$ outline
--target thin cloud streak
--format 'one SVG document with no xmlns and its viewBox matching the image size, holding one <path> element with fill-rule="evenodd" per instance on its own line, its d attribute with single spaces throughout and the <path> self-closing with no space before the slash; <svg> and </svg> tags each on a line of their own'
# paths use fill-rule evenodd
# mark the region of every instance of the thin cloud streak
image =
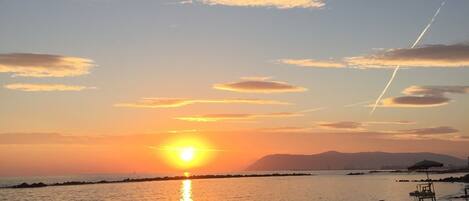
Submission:
<svg viewBox="0 0 469 201">
<path fill-rule="evenodd" d="M 27 92 L 43 92 L 62 91 L 81 91 L 87 89 L 97 89 L 94 87 L 90 87 L 74 85 L 54 84 L 41 84 L 21 83 L 14 83 L 10 84 L 4 85 L 4 88 L 12 90 L 15 90 Z"/>
<path fill-rule="evenodd" d="M 214 84 L 213 87 L 215 89 L 227 91 L 239 92 L 244 93 L 276 93 L 299 92 L 303 92 L 308 90 L 306 88 L 292 85 L 286 82 L 276 81 L 267 80 L 267 77 L 262 80 L 258 79 L 246 80 L 246 79 L 236 82 L 224 83 Z"/>
<path fill-rule="evenodd" d="M 416 123 L 409 121 L 400 121 L 366 122 L 342 121 L 338 121 L 336 122 L 319 122 L 315 123 L 320 127 L 289 127 L 287 126 L 281 127 L 259 128 L 255 130 L 256 132 L 271 133 L 284 133 L 286 134 L 297 133 L 318 135 L 323 134 L 346 135 L 353 135 L 371 138 L 397 140 L 433 140 L 456 141 L 469 141 L 469 137 L 459 134 L 459 130 L 449 126 L 428 127 L 408 129 L 392 130 L 371 130 L 366 127 L 375 124 L 404 125 L 410 125 Z M 317 130 L 318 128 L 323 131 Z"/>
<path fill-rule="evenodd" d="M 441 44 L 431 45 L 427 45 L 415 48 L 405 48 L 391 49 L 371 55 L 345 58 L 349 65 L 353 66 L 357 66 L 360 68 L 390 68 L 397 65 L 412 68 L 444 68 L 469 67 L 469 43 L 459 43 L 448 45 Z"/>
<path fill-rule="evenodd" d="M 361 129 L 363 125 L 363 124 L 359 122 L 347 121 L 340 121 L 336 122 L 319 122 L 315 123 L 321 128 L 326 129 L 341 129 L 354 130 Z"/>
<path fill-rule="evenodd" d="M 174 108 L 186 106 L 196 104 L 246 104 L 269 105 L 289 105 L 290 103 L 279 101 L 274 100 L 254 99 L 198 99 L 176 98 L 143 98 L 137 102 L 127 103 L 117 103 L 113 105 L 116 107 L 143 108 Z"/>
<path fill-rule="evenodd" d="M 281 59 L 277 61 L 280 63 L 304 67 L 319 68 L 334 68 L 369 69 L 390 69 L 403 66 L 407 68 L 452 68 L 469 67 L 469 43 L 465 42 L 466 43 L 446 44 L 430 44 L 417 47 L 388 49 L 371 54 L 362 56 L 348 57 L 343 58 L 341 62 L 337 61 L 325 61 L 309 59 Z"/>
<path fill-rule="evenodd" d="M 380 104 L 375 107 L 401 107 L 418 108 L 435 107 L 442 106 L 448 104 L 451 99 L 447 98 L 448 97 L 430 96 L 404 96 L 400 97 L 395 97 L 383 99 Z"/>
<path fill-rule="evenodd" d="M 302 67 L 306 67 L 325 68 L 343 68 L 347 65 L 341 62 L 325 60 L 302 59 L 281 59 L 277 62 L 285 64 L 298 66 Z"/>
<path fill-rule="evenodd" d="M 267 133 L 308 133 L 312 132 L 313 128 L 311 127 L 298 127 L 290 126 L 287 126 L 283 127 L 279 127 L 261 128 L 257 129 L 256 131 Z"/>
<path fill-rule="evenodd" d="M 83 58 L 66 56 L 43 54 L 21 53 L 13 53 L 9 54 L 0 54 L 0 73 L 11 73 L 15 76 L 24 77 L 70 77 L 88 74 L 90 69 L 95 66 L 94 62 L 92 60 Z"/>
<path fill-rule="evenodd" d="M 192 122 L 216 122 L 230 120 L 247 120 L 263 118 L 279 118 L 294 117 L 303 116 L 303 115 L 299 113 L 287 112 L 281 112 L 277 113 L 257 114 L 240 113 L 224 114 L 212 114 L 202 115 L 190 116 L 178 117 L 174 119 Z"/>
<path fill-rule="evenodd" d="M 368 100 L 366 101 L 362 101 L 358 102 L 345 105 L 342 107 L 353 107 L 357 106 L 366 105 L 372 102 L 373 101 L 375 100 Z"/>
<path fill-rule="evenodd" d="M 465 136 L 458 134 L 460 130 L 447 126 L 442 126 L 438 127 L 420 128 L 413 129 L 393 131 L 390 136 L 385 137 L 385 138 L 396 139 L 419 140 L 428 140 L 435 139 L 439 140 L 456 141 L 466 141 Z"/>
<path fill-rule="evenodd" d="M 324 0 L 253 0 L 198 0 L 196 1 L 204 4 L 211 5 L 222 5 L 226 6 L 247 7 L 271 7 L 279 9 L 305 8 L 321 8 L 325 6 Z M 187 0 L 183 2 L 188 2 Z"/>
<path fill-rule="evenodd" d="M 444 95 L 449 93 L 462 94 L 468 94 L 469 92 L 469 86 L 418 86 L 414 85 L 409 87 L 405 89 L 402 93 L 408 95 L 414 95 L 435 96 L 444 96 Z"/>
<path fill-rule="evenodd" d="M 410 134 L 427 135 L 446 134 L 456 133 L 460 131 L 456 129 L 448 126 L 442 126 L 438 127 L 422 128 L 421 128 L 405 130 L 396 131 L 399 133 Z"/>
<path fill-rule="evenodd" d="M 403 120 L 401 121 L 367 121 L 362 123 L 365 125 L 412 125 L 417 123 L 413 121 L 407 121 Z"/>
<path fill-rule="evenodd" d="M 307 109 L 299 111 L 298 113 L 308 113 L 313 112 L 320 111 L 328 109 L 327 107 L 319 107 L 317 108 Z"/>
<path fill-rule="evenodd" d="M 320 128 L 328 130 L 334 129 L 341 130 L 367 130 L 366 127 L 370 126 L 381 125 L 379 126 L 386 125 L 411 125 L 416 123 L 412 121 L 404 121 L 400 120 L 402 121 L 367 121 L 363 122 L 351 121 L 332 121 L 334 122 L 322 121 L 316 122 L 316 125 Z"/>
<path fill-rule="evenodd" d="M 469 86 L 411 86 L 405 89 L 401 92 L 407 96 L 393 97 L 383 99 L 377 107 L 412 107 L 416 108 L 429 107 L 433 107 L 442 106 L 448 104 L 452 99 L 446 96 L 449 94 L 469 94 Z"/>
</svg>

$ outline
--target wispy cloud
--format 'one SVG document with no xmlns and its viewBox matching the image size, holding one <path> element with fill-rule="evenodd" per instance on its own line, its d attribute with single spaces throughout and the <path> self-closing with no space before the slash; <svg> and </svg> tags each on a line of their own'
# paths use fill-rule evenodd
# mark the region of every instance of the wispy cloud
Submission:
<svg viewBox="0 0 469 201">
<path fill-rule="evenodd" d="M 449 103 L 451 99 L 450 99 L 446 97 L 424 96 L 403 96 L 401 97 L 394 97 L 383 99 L 378 107 L 408 107 L 413 108 L 432 107 L 442 106 Z"/>
<path fill-rule="evenodd" d="M 201 115 L 191 116 L 177 117 L 176 119 L 185 121 L 196 122 L 216 122 L 230 120 L 246 120 L 262 118 L 280 118 L 291 117 L 304 116 L 300 113 L 288 112 L 281 112 L 277 113 L 257 114 L 240 113 L 222 114 L 213 114 Z"/>
<path fill-rule="evenodd" d="M 90 69 L 95 66 L 92 60 L 83 58 L 66 56 L 42 54 L 20 53 L 13 53 L 9 54 L 0 54 L 0 73 L 11 73 L 15 76 L 30 77 L 63 77 L 78 76 L 88 74 Z"/>
<path fill-rule="evenodd" d="M 459 43 L 461 44 L 445 45 L 441 44 L 437 45 L 430 45 L 414 48 L 406 48 L 390 49 L 383 52 L 378 52 L 378 53 L 365 56 L 351 57 L 345 59 L 349 65 L 356 66 L 363 68 L 393 68 L 398 65 L 403 67 L 422 68 L 436 67 L 440 68 L 457 67 L 469 67 L 469 43 Z"/>
<path fill-rule="evenodd" d="M 213 88 L 220 90 L 248 93 L 275 93 L 296 92 L 303 92 L 308 89 L 301 87 L 292 85 L 286 82 L 268 80 L 267 77 L 263 79 L 246 79 L 236 82 L 213 84 Z"/>
<path fill-rule="evenodd" d="M 369 100 L 365 101 L 362 101 L 349 104 L 342 106 L 347 108 L 349 107 L 353 107 L 366 105 L 373 102 L 375 100 Z"/>
<path fill-rule="evenodd" d="M 246 77 L 242 77 L 239 79 L 246 80 L 254 80 L 263 81 L 273 79 L 273 77 L 271 76 L 244 76 Z"/>
<path fill-rule="evenodd" d="M 363 125 L 359 122 L 349 121 L 340 121 L 336 122 L 318 122 L 317 124 L 320 128 L 327 129 L 350 129 L 354 130 L 357 129 L 361 129 Z"/>
<path fill-rule="evenodd" d="M 270 133 L 284 133 L 286 134 L 293 133 L 316 134 L 351 135 L 359 136 L 369 138 L 400 140 L 434 140 L 457 141 L 469 141 L 469 137 L 459 133 L 459 130 L 450 126 L 426 127 L 406 129 L 377 130 L 368 128 L 368 126 L 373 126 L 377 124 L 381 125 L 410 126 L 416 123 L 412 121 L 375 121 L 371 122 L 343 121 L 329 122 L 323 121 L 321 122 L 316 122 L 316 126 L 303 127 L 293 126 L 262 128 L 256 129 L 257 132 Z"/>
<path fill-rule="evenodd" d="M 457 141 L 469 141 L 469 136 L 465 135 L 458 135 L 454 136 L 448 140 Z"/>
<path fill-rule="evenodd" d="M 362 122 L 352 121 L 338 121 L 330 122 L 324 121 L 316 122 L 316 125 L 320 128 L 330 130 L 336 130 L 334 129 L 341 130 L 367 130 L 367 128 L 365 127 L 377 125 L 383 126 L 381 125 L 411 125 L 416 123 L 412 121 L 407 121 L 401 120 L 403 121 L 366 121 Z"/>
<path fill-rule="evenodd" d="M 182 4 L 192 4 L 193 2 L 193 0 L 183 0 L 178 3 Z"/>
<path fill-rule="evenodd" d="M 168 133 L 173 134 L 186 134 L 190 133 L 188 134 L 193 133 L 191 134 L 195 133 L 199 133 L 201 131 L 197 129 L 185 129 L 183 130 L 171 130 L 167 131 Z"/>
<path fill-rule="evenodd" d="M 21 83 L 14 83 L 10 84 L 4 85 L 4 88 L 12 90 L 16 90 L 28 92 L 42 92 L 61 91 L 81 91 L 87 89 L 95 89 L 95 87 L 90 87 L 74 85 L 54 84 L 41 84 Z"/>
<path fill-rule="evenodd" d="M 337 61 L 325 60 L 302 59 L 301 59 L 281 59 L 277 61 L 280 63 L 297 66 L 304 67 L 323 68 L 343 68 L 347 65 L 345 63 Z"/>
<path fill-rule="evenodd" d="M 449 126 L 428 127 L 407 129 L 393 130 L 372 130 L 367 127 L 376 124 L 386 124 L 405 125 L 409 125 L 414 124 L 414 122 L 408 121 L 398 121 L 370 122 L 365 122 L 343 121 L 338 122 L 320 122 L 316 124 L 321 128 L 327 130 L 331 130 L 328 134 L 339 134 L 350 135 L 350 134 L 366 136 L 372 138 L 390 139 L 394 139 L 417 140 L 425 140 L 436 139 L 441 140 L 462 141 L 466 141 L 465 136 L 459 134 L 459 130 Z"/>
<path fill-rule="evenodd" d="M 308 133 L 312 132 L 313 127 L 298 127 L 290 126 L 286 126 L 284 127 L 279 127 L 261 128 L 257 129 L 256 131 L 267 133 Z"/>
<path fill-rule="evenodd" d="M 416 85 L 408 87 L 401 93 L 408 95 L 414 95 L 435 96 L 443 96 L 448 93 L 462 94 L 466 94 L 469 93 L 469 86 L 414 86 Z"/>
<path fill-rule="evenodd" d="M 393 69 L 397 66 L 409 68 L 446 68 L 469 67 L 469 43 L 459 43 L 455 44 L 447 45 L 444 44 L 428 45 L 412 48 L 401 48 L 389 49 L 376 52 L 376 53 L 363 56 L 347 57 L 340 60 L 327 60 L 305 59 L 280 59 L 276 61 L 279 63 L 304 67 L 319 68 L 346 68 L 350 66 L 349 68 L 362 69 L 376 68 L 389 69 Z"/>
<path fill-rule="evenodd" d="M 63 135 L 58 133 L 0 133 L 0 145 L 6 145 L 10 144 L 14 145 L 23 144 L 87 144 L 91 143 L 96 142 L 101 138 L 93 135 L 93 137 L 89 136 Z"/>
<path fill-rule="evenodd" d="M 408 134 L 427 135 L 447 134 L 450 134 L 459 132 L 460 131 L 456 129 L 448 126 L 442 126 L 438 127 L 420 128 L 415 129 L 401 130 L 397 131 L 397 133 Z"/>
<path fill-rule="evenodd" d="M 287 105 L 290 103 L 279 101 L 274 100 L 254 99 L 198 99 L 176 98 L 143 98 L 137 102 L 127 103 L 118 103 L 113 105 L 116 107 L 121 107 L 144 108 L 170 108 L 181 107 L 194 104 L 203 103 L 226 104 L 248 104 L 271 105 Z"/>
<path fill-rule="evenodd" d="M 402 120 L 400 121 L 369 121 L 363 122 L 363 124 L 368 125 L 409 125 L 416 124 L 416 122 L 412 121 Z"/>
<path fill-rule="evenodd" d="M 270 7 L 280 9 L 303 8 L 321 8 L 325 6 L 324 0 L 195 0 L 204 4 L 213 5 L 235 6 L 240 7 Z M 188 1 L 183 1 L 186 2 Z"/>
<path fill-rule="evenodd" d="M 396 139 L 419 140 L 424 140 L 437 139 L 441 140 L 460 141 L 465 141 L 465 136 L 460 135 L 458 134 L 459 130 L 456 129 L 448 126 L 442 126 L 438 127 L 418 128 L 415 129 L 401 130 L 400 130 L 388 132 L 392 135 L 385 137 L 387 138 Z"/>
<path fill-rule="evenodd" d="M 382 100 L 378 107 L 433 107 L 440 106 L 448 104 L 452 100 L 446 94 L 465 94 L 469 93 L 469 86 L 411 86 L 407 88 L 402 92 L 405 96 L 397 97 L 393 97 L 387 98 Z"/>
</svg>

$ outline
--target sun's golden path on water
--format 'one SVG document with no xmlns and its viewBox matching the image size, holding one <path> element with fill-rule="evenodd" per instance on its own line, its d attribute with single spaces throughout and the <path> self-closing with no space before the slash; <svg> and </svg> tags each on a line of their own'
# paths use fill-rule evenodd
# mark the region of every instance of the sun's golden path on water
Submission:
<svg viewBox="0 0 469 201">
<path fill-rule="evenodd" d="M 181 184 L 181 190 L 180 188 L 181 196 L 180 201 L 192 201 L 192 187 L 191 180 L 187 179 L 185 180 L 183 180 Z"/>
</svg>

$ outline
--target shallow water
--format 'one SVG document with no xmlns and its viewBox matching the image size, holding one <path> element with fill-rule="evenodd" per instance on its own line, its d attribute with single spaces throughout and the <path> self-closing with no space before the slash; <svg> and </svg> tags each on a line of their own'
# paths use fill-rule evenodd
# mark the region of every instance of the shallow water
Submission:
<svg viewBox="0 0 469 201">
<path fill-rule="evenodd" d="M 313 172 L 318 175 L 312 176 L 278 177 L 209 179 L 131 183 L 86 185 L 78 186 L 64 186 L 29 189 L 0 189 L 0 200 L 14 201 L 19 200 L 94 200 L 98 201 L 105 200 L 168 200 L 195 201 L 204 200 L 211 201 L 232 200 L 279 201 L 283 200 L 334 201 L 376 201 L 380 200 L 393 201 L 413 200 L 407 194 L 414 190 L 416 183 L 402 183 L 394 181 L 401 179 L 419 179 L 425 176 L 421 174 L 380 174 L 353 176 L 344 175 L 345 172 L 324 172 Z M 453 183 L 435 183 L 438 200 L 451 200 L 447 198 L 462 193 L 463 184 Z M 463 174 L 443 174 L 441 175 L 432 175 L 432 178 L 441 178 L 451 176 L 459 176 Z"/>
</svg>

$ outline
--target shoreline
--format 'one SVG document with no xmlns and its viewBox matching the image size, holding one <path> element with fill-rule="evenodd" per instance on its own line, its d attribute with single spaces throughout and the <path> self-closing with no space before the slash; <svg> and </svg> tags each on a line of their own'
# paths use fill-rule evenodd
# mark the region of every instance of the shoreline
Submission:
<svg viewBox="0 0 469 201">
<path fill-rule="evenodd" d="M 359 171 L 353 171 L 345 175 L 361 175 L 385 173 L 393 174 L 406 173 L 414 173 L 412 172 L 421 173 L 426 173 L 428 172 L 430 174 L 445 174 L 464 173 L 469 173 L 469 169 L 465 168 L 464 169 L 460 169 L 442 170 L 435 170 L 425 171 L 423 170 L 413 171 L 405 169 L 389 170 L 379 170 Z"/>
<path fill-rule="evenodd" d="M 83 185 L 102 184 L 125 183 L 149 182 L 156 181 L 164 181 L 179 180 L 194 179 L 192 180 L 201 179 L 209 179 L 232 178 L 241 178 L 264 177 L 276 177 L 299 176 L 312 176 L 315 174 L 305 173 L 289 173 L 287 174 L 275 173 L 273 174 L 235 174 L 213 175 L 203 175 L 181 176 L 169 176 L 163 177 L 141 178 L 128 178 L 120 180 L 115 180 L 107 181 L 109 180 L 93 181 L 70 181 L 55 183 L 47 184 L 42 182 L 32 183 L 31 184 L 24 182 L 20 184 L 10 186 L 0 187 L 0 189 L 11 189 L 34 188 L 50 187 L 59 186 L 72 186 Z"/>
<path fill-rule="evenodd" d="M 428 179 L 410 180 L 397 180 L 397 182 L 443 182 L 456 183 L 454 182 L 461 183 L 469 183 L 469 174 L 466 174 L 466 175 L 459 177 L 449 177 L 438 179 Z"/>
</svg>

